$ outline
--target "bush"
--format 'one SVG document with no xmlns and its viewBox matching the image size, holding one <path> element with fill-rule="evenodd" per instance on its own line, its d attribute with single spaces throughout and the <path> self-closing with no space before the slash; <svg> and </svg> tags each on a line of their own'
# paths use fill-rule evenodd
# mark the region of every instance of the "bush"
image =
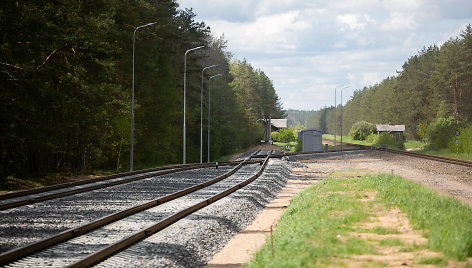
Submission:
<svg viewBox="0 0 472 268">
<path fill-rule="evenodd" d="M 302 141 L 301 139 L 297 139 L 297 143 L 295 151 L 297 152 L 301 152 L 303 148 L 302 145 Z"/>
<path fill-rule="evenodd" d="M 472 153 L 472 124 L 468 125 L 470 126 L 459 128 L 460 134 L 458 137 L 454 135 L 450 140 L 449 145 L 449 149 L 451 152 L 455 152 L 464 153 Z M 458 144 L 456 144 L 456 140 L 458 140 L 461 142 Z"/>
<path fill-rule="evenodd" d="M 391 149 L 403 150 L 405 149 L 404 140 L 402 139 L 397 139 L 393 137 L 388 133 L 384 132 L 379 135 L 375 135 L 375 138 L 373 138 L 374 142 L 373 141 L 374 146 L 381 146 L 382 144 L 386 144 L 390 150 Z M 370 135 L 369 138 L 371 138 Z"/>
<path fill-rule="evenodd" d="M 435 149 L 435 150 L 447 148 L 457 129 L 454 117 L 450 117 L 448 118 L 439 118 L 432 122 L 427 128 L 425 133 L 426 141 L 428 142 L 430 149 Z"/>
<path fill-rule="evenodd" d="M 289 129 L 284 129 L 286 128 L 279 130 L 279 134 L 278 137 L 280 142 L 288 143 L 289 142 L 295 141 L 297 137 L 296 136 L 294 132 Z"/>
<path fill-rule="evenodd" d="M 376 139 L 378 135 L 376 134 L 371 134 L 367 136 L 365 140 L 365 141 L 369 143 L 374 144 Z"/>
<path fill-rule="evenodd" d="M 278 132 L 272 132 L 271 135 L 271 140 L 275 141 L 279 141 L 280 137 L 280 133 Z"/>
<path fill-rule="evenodd" d="M 354 124 L 353 125 L 349 134 L 354 140 L 365 140 L 369 135 L 374 134 L 376 130 L 376 126 L 375 124 L 364 121 L 359 121 Z"/>
</svg>

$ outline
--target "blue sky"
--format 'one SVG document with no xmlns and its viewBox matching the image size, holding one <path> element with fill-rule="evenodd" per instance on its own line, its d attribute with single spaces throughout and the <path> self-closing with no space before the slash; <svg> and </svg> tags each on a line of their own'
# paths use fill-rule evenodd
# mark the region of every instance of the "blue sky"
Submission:
<svg viewBox="0 0 472 268">
<path fill-rule="evenodd" d="M 349 85 L 349 88 L 343 90 L 343 102 L 347 101 L 354 91 L 382 81 L 386 77 L 396 75 L 405 61 L 426 46 L 435 44 L 440 45 L 452 37 L 458 37 L 467 24 L 472 24 L 472 0 L 344 0 L 336 1 L 264 0 L 257 1 L 249 0 L 228 1 L 224 0 L 177 0 L 181 8 L 193 8 L 197 21 L 204 21 L 212 30 L 214 37 L 224 34 L 228 42 L 228 49 L 238 59 L 246 58 L 254 68 L 261 68 L 271 79 L 285 109 L 316 110 L 325 106 L 334 105 L 334 88 L 339 85 Z"/>
</svg>

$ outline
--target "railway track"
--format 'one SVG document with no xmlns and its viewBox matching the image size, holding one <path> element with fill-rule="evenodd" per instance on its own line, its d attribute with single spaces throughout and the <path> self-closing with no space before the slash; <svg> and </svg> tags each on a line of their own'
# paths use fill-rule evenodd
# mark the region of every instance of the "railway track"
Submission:
<svg viewBox="0 0 472 268">
<path fill-rule="evenodd" d="M 366 150 L 374 150 L 383 151 L 391 153 L 409 156 L 419 158 L 437 161 L 440 162 L 463 166 L 468 167 L 472 167 L 472 162 L 470 161 L 463 160 L 439 156 L 429 155 L 418 153 L 391 149 L 372 146 L 361 145 L 349 143 L 344 144 L 355 148 L 344 149 L 341 151 L 349 151 L 361 149 Z M 300 154 L 298 153 L 293 153 L 296 154 Z"/>
<path fill-rule="evenodd" d="M 71 265 L 78 267 L 86 266 L 96 262 L 154 233 L 197 210 L 216 201 L 248 184 L 260 176 L 268 162 L 269 156 L 268 154 L 263 161 L 251 161 L 251 156 L 240 162 L 236 167 L 215 178 L 154 200 L 101 218 L 84 225 L 64 231 L 37 242 L 5 252 L 0 255 L 0 265 L 8 265 L 8 267 L 43 266 L 56 265 L 60 266 Z M 192 195 L 194 200 L 200 201 L 182 210 L 171 213 L 175 207 L 180 207 L 191 199 Z M 244 172 L 249 173 L 257 173 L 241 181 L 241 176 Z M 57 254 L 67 256 L 67 260 L 63 259 L 57 264 Z M 228 180 L 232 181 L 230 187 L 225 186 L 225 190 L 221 191 L 222 184 L 228 184 Z M 78 255 L 90 255 L 85 258 L 79 259 L 71 258 Z M 118 242 L 116 238 L 111 240 L 110 236 L 121 236 Z M 260 169 L 255 163 L 261 163 Z M 72 264 L 70 260 L 74 260 L 77 264 Z M 236 177 L 235 173 L 241 173 Z M 109 235 L 115 233 L 121 235 Z M 151 226 L 147 225 L 157 222 Z M 123 228 L 127 229 L 123 233 Z"/>
<path fill-rule="evenodd" d="M 463 166 L 468 167 L 472 167 L 472 162 L 464 160 L 450 158 L 438 156 L 422 154 L 418 153 L 403 151 L 389 149 L 381 148 L 376 148 L 376 150 L 403 155 L 419 158 L 437 161 L 440 162 L 446 163 Z"/>
<path fill-rule="evenodd" d="M 149 169 L 119 174 L 79 181 L 43 187 L 27 190 L 14 192 L 0 195 L 0 211 L 26 205 L 28 205 L 53 199 L 77 194 L 90 191 L 118 185 L 163 175 L 195 169 L 211 167 L 215 167 L 215 163 L 205 163 L 203 164 L 197 164 L 175 165 L 157 168 Z M 234 162 L 224 162 L 217 164 L 220 166 L 228 166 L 237 165 L 242 161 L 236 161 Z"/>
</svg>

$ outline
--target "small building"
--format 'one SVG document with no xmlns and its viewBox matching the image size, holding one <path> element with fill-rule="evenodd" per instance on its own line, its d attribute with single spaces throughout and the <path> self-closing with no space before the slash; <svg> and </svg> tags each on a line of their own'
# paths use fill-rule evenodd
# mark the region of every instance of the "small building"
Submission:
<svg viewBox="0 0 472 268">
<path fill-rule="evenodd" d="M 298 138 L 302 140 L 302 152 L 321 151 L 322 151 L 322 131 L 314 129 L 307 129 L 300 131 L 298 134 Z"/>
<path fill-rule="evenodd" d="M 287 119 L 270 119 L 271 125 L 271 132 L 280 130 L 282 128 L 287 128 Z"/>
<path fill-rule="evenodd" d="M 398 139 L 403 139 L 403 134 L 405 130 L 405 125 L 386 125 L 378 124 L 377 123 L 376 128 L 378 134 L 385 132 L 389 133 L 392 137 L 394 137 Z"/>
</svg>

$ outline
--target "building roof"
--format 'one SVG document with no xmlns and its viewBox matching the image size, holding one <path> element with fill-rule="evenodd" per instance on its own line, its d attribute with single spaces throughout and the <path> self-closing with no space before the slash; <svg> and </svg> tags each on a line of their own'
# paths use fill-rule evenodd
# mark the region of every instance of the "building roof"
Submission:
<svg viewBox="0 0 472 268">
<path fill-rule="evenodd" d="M 318 132 L 322 133 L 322 131 L 317 129 L 311 128 L 309 129 L 304 129 L 299 132 Z"/>
<path fill-rule="evenodd" d="M 277 128 L 287 128 L 287 119 L 271 119 L 271 122 L 272 126 L 276 127 Z"/>
<path fill-rule="evenodd" d="M 377 131 L 382 132 L 404 132 L 405 130 L 405 125 L 385 125 L 377 124 L 376 127 Z"/>
</svg>

